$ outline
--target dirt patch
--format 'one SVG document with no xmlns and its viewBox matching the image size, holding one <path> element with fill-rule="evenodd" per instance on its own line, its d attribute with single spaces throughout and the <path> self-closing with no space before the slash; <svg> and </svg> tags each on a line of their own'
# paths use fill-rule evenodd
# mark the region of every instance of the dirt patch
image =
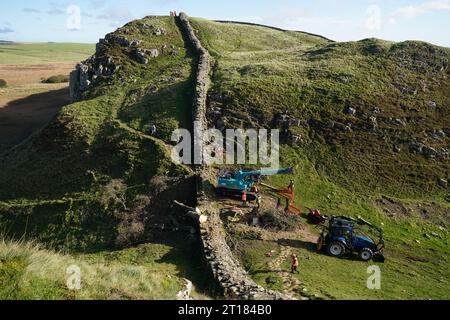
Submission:
<svg viewBox="0 0 450 320">
<path fill-rule="evenodd" d="M 438 225 L 445 227 L 450 225 L 450 210 L 441 206 L 437 204 L 431 204 L 425 203 L 427 204 L 418 204 L 410 207 L 411 211 L 415 214 L 419 215 L 424 220 L 433 224 Z"/>
<path fill-rule="evenodd" d="M 60 74 L 65 75 L 69 75 L 72 70 L 74 69 L 77 62 L 64 62 L 62 63 L 43 64 L 31 65 L 0 65 L 0 78 L 5 79 L 10 87 L 16 88 L 22 86 L 39 85 L 42 78 L 48 79 L 51 76 Z"/>
<path fill-rule="evenodd" d="M 386 197 L 382 197 L 382 198 L 375 201 L 377 206 L 381 208 L 385 213 L 388 217 L 398 217 L 402 216 L 405 217 L 410 216 L 410 213 L 406 207 L 401 203 L 395 200 Z"/>
</svg>

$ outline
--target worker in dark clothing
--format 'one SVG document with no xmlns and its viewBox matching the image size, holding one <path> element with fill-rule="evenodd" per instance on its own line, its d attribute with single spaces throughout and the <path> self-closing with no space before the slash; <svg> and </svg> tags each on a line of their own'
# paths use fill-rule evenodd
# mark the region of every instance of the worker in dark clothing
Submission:
<svg viewBox="0 0 450 320">
<path fill-rule="evenodd" d="M 281 205 L 281 198 L 278 198 L 276 208 L 279 209 Z"/>
<path fill-rule="evenodd" d="M 292 255 L 292 256 L 291 273 L 294 274 L 299 274 L 298 268 L 299 266 L 299 260 L 297 255 L 295 254 Z"/>
<path fill-rule="evenodd" d="M 258 194 L 256 197 L 257 208 L 261 208 L 262 199 L 261 195 Z"/>
<path fill-rule="evenodd" d="M 285 212 L 289 212 L 291 204 L 290 199 L 288 198 L 286 198 L 286 201 Z"/>
<path fill-rule="evenodd" d="M 156 125 L 152 125 L 150 128 L 150 132 L 149 130 L 151 136 L 154 136 L 156 134 L 157 130 Z"/>
</svg>

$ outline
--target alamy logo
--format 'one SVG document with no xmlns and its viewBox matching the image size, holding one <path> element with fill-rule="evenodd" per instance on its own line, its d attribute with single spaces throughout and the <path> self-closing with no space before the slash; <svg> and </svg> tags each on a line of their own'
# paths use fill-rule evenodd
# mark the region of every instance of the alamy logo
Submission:
<svg viewBox="0 0 450 320">
<path fill-rule="evenodd" d="M 367 274 L 369 274 L 369 276 L 367 280 L 367 288 L 370 290 L 380 290 L 381 288 L 381 268 L 375 265 L 372 265 L 367 268 Z"/>
<path fill-rule="evenodd" d="M 75 5 L 72 5 L 68 7 L 66 11 L 68 16 L 66 21 L 66 25 L 68 30 L 80 30 L 81 28 L 81 11 L 80 7 Z"/>
<path fill-rule="evenodd" d="M 79 266 L 75 265 L 71 265 L 66 269 L 66 273 L 67 277 L 66 285 L 69 290 L 81 290 L 81 270 Z"/>
<path fill-rule="evenodd" d="M 269 136 L 269 130 L 263 129 L 258 130 L 254 129 L 245 130 L 241 129 L 227 129 L 225 137 L 220 130 L 214 129 L 203 130 L 200 122 L 194 122 L 193 138 L 190 131 L 185 129 L 178 129 L 173 132 L 172 137 L 172 141 L 178 143 L 172 150 L 172 160 L 176 163 L 190 165 L 219 165 L 223 164 L 232 165 L 259 165 L 270 166 L 273 168 L 279 168 L 279 153 L 280 149 L 279 142 L 279 130 L 270 130 L 270 139 Z"/>
</svg>

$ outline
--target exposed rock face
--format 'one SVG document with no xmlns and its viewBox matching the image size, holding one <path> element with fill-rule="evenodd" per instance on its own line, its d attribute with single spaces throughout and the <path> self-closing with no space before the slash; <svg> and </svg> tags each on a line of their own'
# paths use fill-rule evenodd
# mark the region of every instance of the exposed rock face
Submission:
<svg viewBox="0 0 450 320">
<path fill-rule="evenodd" d="M 157 58 L 160 54 L 158 49 L 146 49 L 136 48 L 134 52 L 134 56 L 137 61 L 142 64 L 148 64 L 149 60 L 149 58 Z"/>
<path fill-rule="evenodd" d="M 95 55 L 87 60 L 81 63 L 77 64 L 75 70 L 71 72 L 70 77 L 70 96 L 73 101 L 81 99 L 83 93 L 89 89 L 91 85 L 103 79 L 108 79 L 121 68 L 121 65 L 116 65 L 112 58 L 101 57 L 101 59 Z"/>
<path fill-rule="evenodd" d="M 450 152 L 445 148 L 437 149 L 428 145 L 424 144 L 426 143 L 414 141 L 409 144 L 409 149 L 411 153 L 419 154 L 424 156 L 430 159 L 437 159 L 435 158 L 444 159 L 448 159 L 450 155 Z"/>
<path fill-rule="evenodd" d="M 390 53 L 396 60 L 399 66 L 407 68 L 413 71 L 428 75 L 433 75 L 447 70 L 449 65 L 449 55 L 443 50 L 425 43 L 404 42 L 393 46 Z"/>
<path fill-rule="evenodd" d="M 178 292 L 177 296 L 177 300 L 183 301 L 192 300 L 191 295 L 193 289 L 193 285 L 191 281 L 187 279 L 184 279 L 185 283 L 185 290 Z"/>
<path fill-rule="evenodd" d="M 357 110 L 355 108 L 349 107 L 345 110 L 345 113 L 348 115 L 355 116 L 357 112 Z"/>
<path fill-rule="evenodd" d="M 276 127 L 282 129 L 286 130 L 292 127 L 296 126 L 298 127 L 302 125 L 302 121 L 290 115 L 286 112 L 284 113 L 280 113 L 276 114 L 273 122 Z"/>
<path fill-rule="evenodd" d="M 89 71 L 90 73 L 90 66 L 84 63 L 79 63 L 74 71 L 70 75 L 70 96 L 72 100 L 76 100 L 80 99 L 83 91 L 87 90 L 91 83 L 90 76 Z"/>
<path fill-rule="evenodd" d="M 121 68 L 121 65 L 116 65 L 111 57 L 107 57 L 107 49 L 115 45 L 122 47 L 124 51 L 131 52 L 135 60 L 142 64 L 148 64 L 150 60 L 161 56 L 161 51 L 155 48 L 151 49 L 140 48 L 142 41 L 138 39 L 128 39 L 127 37 L 119 35 L 115 33 L 108 33 L 104 39 L 100 39 L 96 46 L 96 52 L 94 56 L 83 62 L 77 65 L 75 70 L 70 74 L 70 96 L 73 101 L 81 99 L 84 92 L 88 90 L 91 85 L 105 79 L 109 78 Z M 146 30 L 150 30 L 153 35 L 160 36 L 167 34 L 166 30 L 152 26 L 144 23 L 140 28 Z M 175 55 L 179 55 L 179 48 L 171 47 L 170 51 L 165 53 Z M 118 29 L 123 33 L 127 33 L 126 27 Z"/>
</svg>

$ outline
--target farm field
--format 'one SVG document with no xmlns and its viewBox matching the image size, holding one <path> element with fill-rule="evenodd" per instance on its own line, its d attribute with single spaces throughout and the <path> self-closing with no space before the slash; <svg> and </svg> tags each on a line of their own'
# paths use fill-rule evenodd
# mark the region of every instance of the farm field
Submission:
<svg viewBox="0 0 450 320">
<path fill-rule="evenodd" d="M 42 83 L 42 80 L 57 75 L 68 76 L 78 62 L 88 57 L 93 52 L 93 45 L 78 44 L 16 44 L 12 45 L 0 45 L 0 79 L 6 80 L 7 88 L 0 88 L 0 152 L 4 151 L 10 147 L 19 143 L 46 124 L 49 120 L 57 114 L 61 107 L 69 103 L 68 83 Z"/>
</svg>

